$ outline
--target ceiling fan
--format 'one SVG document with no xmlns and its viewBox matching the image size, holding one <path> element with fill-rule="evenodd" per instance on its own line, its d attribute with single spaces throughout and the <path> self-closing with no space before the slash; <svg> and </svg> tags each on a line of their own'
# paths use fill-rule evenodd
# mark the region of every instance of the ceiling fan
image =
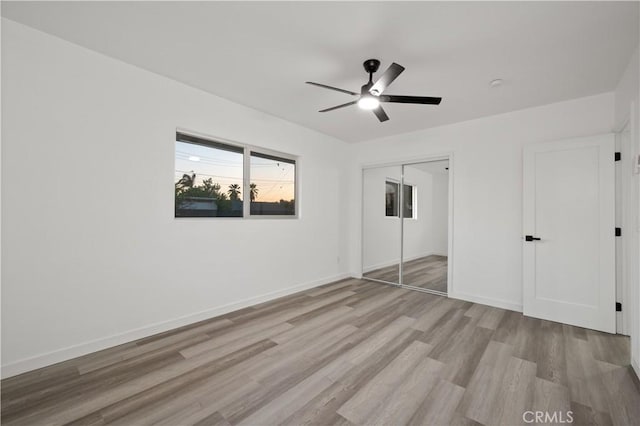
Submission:
<svg viewBox="0 0 640 426">
<path fill-rule="evenodd" d="M 380 65 L 380 61 L 376 59 L 368 59 L 363 64 L 365 70 L 369 75 L 369 82 L 362 86 L 360 93 L 350 91 L 318 83 L 307 81 L 306 83 L 312 85 L 344 93 L 359 97 L 356 100 L 343 104 L 321 110 L 318 112 L 326 112 L 356 104 L 361 108 L 367 110 L 372 110 L 381 123 L 389 119 L 389 118 L 380 104 L 384 102 L 395 103 L 426 104 L 439 105 L 442 99 L 441 97 L 405 96 L 383 94 L 387 87 L 403 72 L 405 68 L 394 62 L 389 67 L 375 83 L 372 81 L 373 73 L 377 72 Z"/>
</svg>

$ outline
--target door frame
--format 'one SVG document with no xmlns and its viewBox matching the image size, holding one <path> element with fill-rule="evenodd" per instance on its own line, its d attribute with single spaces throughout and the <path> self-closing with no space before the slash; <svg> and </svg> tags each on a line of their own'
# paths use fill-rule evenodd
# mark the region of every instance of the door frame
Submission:
<svg viewBox="0 0 640 426">
<path fill-rule="evenodd" d="M 622 229 L 620 240 L 620 251 L 616 250 L 616 301 L 622 303 L 621 321 L 620 326 L 616 325 L 616 332 L 627 336 L 632 333 L 631 326 L 633 306 L 632 299 L 632 290 L 631 286 L 632 278 L 631 270 L 634 263 L 630 256 L 632 255 L 631 245 L 634 241 L 631 237 L 633 232 L 632 209 L 633 167 L 633 152 L 632 148 L 633 138 L 633 128 L 631 120 L 629 116 L 615 129 L 616 151 L 621 153 L 621 160 L 616 163 L 616 193 L 620 192 L 620 198 L 616 197 L 616 226 Z M 628 133 L 628 140 L 624 142 L 622 134 Z M 618 269 L 618 262 L 621 263 Z"/>
<path fill-rule="evenodd" d="M 360 276 L 364 279 L 389 285 L 396 287 L 404 288 L 449 297 L 449 295 L 454 294 L 453 260 L 454 212 L 454 175 L 455 171 L 454 162 L 454 153 L 450 151 L 426 156 L 414 157 L 386 162 L 364 163 L 360 165 L 360 246 Z M 403 219 L 400 223 L 400 244 L 399 283 L 393 283 L 366 277 L 364 275 L 364 238 L 365 234 L 364 225 L 364 174 L 365 170 L 385 167 L 401 167 L 401 186 L 404 182 L 404 177 L 403 166 L 408 165 L 427 162 L 441 161 L 442 160 L 449 160 L 448 199 L 448 233 L 447 237 L 448 241 L 447 258 L 447 294 L 438 291 L 405 285 L 403 284 L 402 269 L 403 258 L 402 257 L 404 244 Z M 402 205 L 403 199 L 403 191 L 400 191 L 400 205 Z"/>
</svg>

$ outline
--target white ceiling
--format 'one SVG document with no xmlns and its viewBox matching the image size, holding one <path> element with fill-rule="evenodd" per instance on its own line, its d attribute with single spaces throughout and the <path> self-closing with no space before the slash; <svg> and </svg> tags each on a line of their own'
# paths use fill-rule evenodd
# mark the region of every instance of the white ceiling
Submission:
<svg viewBox="0 0 640 426">
<path fill-rule="evenodd" d="M 638 2 L 621 2 L 249 2 L 3 2 L 1 15 L 140 67 L 349 142 L 367 140 L 613 90 L 638 42 Z M 380 124 L 372 113 L 354 106 L 321 114 L 317 110 L 350 101 L 352 97 L 303 84 L 309 80 L 357 91 L 367 78 L 361 64 L 367 58 L 381 59 L 381 72 L 394 60 L 407 69 L 387 90 L 388 94 L 443 96 L 441 106 L 385 104 L 390 120 Z M 489 80 L 502 77 L 504 84 L 497 89 L 489 89 Z"/>
</svg>

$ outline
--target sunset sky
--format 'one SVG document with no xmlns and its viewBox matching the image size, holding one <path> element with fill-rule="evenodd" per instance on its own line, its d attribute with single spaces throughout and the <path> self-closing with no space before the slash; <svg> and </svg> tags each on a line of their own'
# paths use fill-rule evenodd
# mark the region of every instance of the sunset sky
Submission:
<svg viewBox="0 0 640 426">
<path fill-rule="evenodd" d="M 242 187 L 243 174 L 242 174 L 243 158 L 242 154 L 184 142 L 176 142 L 175 173 L 175 183 L 185 174 L 196 173 L 196 185 L 202 184 L 203 179 L 211 178 L 215 183 L 219 183 L 222 191 L 226 192 L 230 184 L 237 184 Z M 269 201 L 290 200 L 294 199 L 294 189 L 295 165 L 251 156 L 251 182 L 256 184 L 258 189 L 257 201 Z M 245 198 L 243 193 L 240 198 Z"/>
</svg>

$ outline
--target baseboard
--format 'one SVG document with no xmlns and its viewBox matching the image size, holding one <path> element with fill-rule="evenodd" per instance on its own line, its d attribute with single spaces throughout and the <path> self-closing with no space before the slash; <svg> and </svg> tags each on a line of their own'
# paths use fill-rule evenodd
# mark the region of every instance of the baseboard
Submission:
<svg viewBox="0 0 640 426">
<path fill-rule="evenodd" d="M 114 335 L 97 339 L 21 360 L 1 366 L 1 377 L 6 378 L 68 360 L 91 353 L 126 343 L 211 318 L 250 306 L 262 303 L 298 292 L 343 279 L 352 277 L 350 273 L 342 273 L 330 277 L 305 283 L 262 295 L 246 299 L 165 321 L 153 324 Z"/>
<path fill-rule="evenodd" d="M 632 358 L 631 361 L 631 365 L 633 370 L 635 371 L 636 377 L 640 378 L 640 364 L 638 361 L 638 360 Z"/>
<path fill-rule="evenodd" d="M 424 253 L 406 257 L 403 262 L 407 262 L 411 261 L 425 257 L 426 257 L 438 254 L 433 252 L 427 252 L 429 253 Z"/>
<path fill-rule="evenodd" d="M 509 310 L 519 312 L 523 312 L 523 305 L 500 299 L 490 298 L 468 294 L 469 293 L 455 292 L 451 292 L 447 295 L 451 298 L 463 300 L 481 304 L 490 306 Z"/>
<path fill-rule="evenodd" d="M 391 266 L 400 264 L 400 258 L 392 260 L 369 266 L 363 268 L 363 273 L 367 273 L 375 270 L 385 268 Z M 406 262 L 433 255 L 438 253 L 429 252 L 408 257 L 403 260 Z M 443 255 L 447 257 L 447 254 Z"/>
<path fill-rule="evenodd" d="M 363 267 L 363 273 L 367 273 L 375 270 L 380 269 L 399 264 L 399 259 L 394 259 L 396 260 L 386 261 L 388 262 L 383 262 L 373 265 L 365 267 Z"/>
</svg>

